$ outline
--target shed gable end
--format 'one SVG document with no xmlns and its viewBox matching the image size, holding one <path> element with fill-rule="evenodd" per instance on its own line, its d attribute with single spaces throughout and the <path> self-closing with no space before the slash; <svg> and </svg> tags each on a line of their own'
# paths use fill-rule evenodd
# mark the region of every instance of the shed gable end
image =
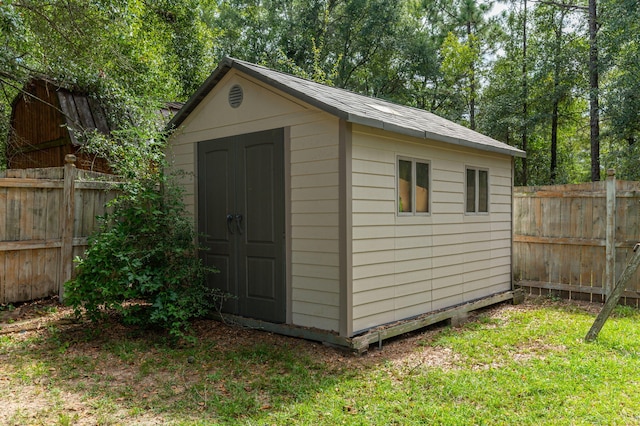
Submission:
<svg viewBox="0 0 640 426">
<path fill-rule="evenodd" d="M 181 133 L 194 133 L 206 131 L 213 128 L 221 128 L 233 125 L 239 125 L 282 117 L 309 109 L 300 102 L 290 97 L 286 97 L 272 88 L 258 82 L 250 77 L 240 74 L 234 70 L 230 72 L 214 87 L 182 125 Z M 238 87 L 242 92 L 241 102 L 238 103 Z"/>
<path fill-rule="evenodd" d="M 59 111 L 60 107 L 54 88 L 41 81 L 36 81 L 28 89 L 28 94 L 23 94 L 14 100 L 11 124 L 12 132 L 10 138 L 10 151 L 18 152 L 28 147 L 59 140 L 64 138 L 68 139 L 68 130 L 61 125 L 65 119 Z"/>
</svg>

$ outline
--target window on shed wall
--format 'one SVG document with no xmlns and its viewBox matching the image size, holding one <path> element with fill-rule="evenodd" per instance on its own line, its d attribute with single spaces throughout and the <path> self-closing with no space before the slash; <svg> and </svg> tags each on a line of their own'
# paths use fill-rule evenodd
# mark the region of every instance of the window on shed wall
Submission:
<svg viewBox="0 0 640 426">
<path fill-rule="evenodd" d="M 398 197 L 398 213 L 404 215 L 425 214 L 429 213 L 429 163 L 421 160 L 403 158 L 399 158 L 397 171 L 398 175 L 397 187 Z"/>
<path fill-rule="evenodd" d="M 487 170 L 472 168 L 468 167 L 466 170 L 466 192 L 465 213 L 488 213 L 489 203 L 489 195 L 488 172 Z"/>
</svg>

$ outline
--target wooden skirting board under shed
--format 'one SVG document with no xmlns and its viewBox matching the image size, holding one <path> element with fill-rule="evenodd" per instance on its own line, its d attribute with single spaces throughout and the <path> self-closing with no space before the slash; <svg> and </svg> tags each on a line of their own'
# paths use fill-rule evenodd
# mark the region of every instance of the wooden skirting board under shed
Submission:
<svg viewBox="0 0 640 426">
<path fill-rule="evenodd" d="M 276 324 L 254 319 L 227 314 L 222 314 L 221 320 L 228 323 L 279 334 L 321 342 L 325 344 L 340 347 L 360 354 L 368 351 L 370 345 L 375 344 L 381 347 L 384 340 L 426 327 L 444 321 L 450 321 L 455 325 L 465 321 L 470 312 L 499 303 L 511 300 L 513 304 L 521 304 L 524 299 L 524 293 L 522 289 L 514 289 L 444 309 L 431 312 L 412 318 L 403 320 L 373 328 L 353 337 L 343 337 L 325 330 L 282 324 Z"/>
</svg>

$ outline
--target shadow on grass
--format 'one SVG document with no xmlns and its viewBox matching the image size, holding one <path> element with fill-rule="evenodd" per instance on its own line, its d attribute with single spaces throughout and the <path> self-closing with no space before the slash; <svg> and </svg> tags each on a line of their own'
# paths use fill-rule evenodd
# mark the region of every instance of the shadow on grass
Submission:
<svg viewBox="0 0 640 426">
<path fill-rule="evenodd" d="M 43 392 L 37 397 L 46 399 L 47 395 L 66 395 L 65 399 L 73 402 L 72 406 L 57 400 L 61 412 L 74 412 L 79 419 L 94 419 L 94 423 L 115 424 L 127 419 L 145 418 L 147 422 L 184 424 L 245 421 L 262 417 L 266 413 L 312 398 L 317 394 L 333 387 L 354 373 L 348 366 L 354 355 L 315 343 L 227 325 L 214 321 L 198 321 L 193 326 L 198 339 L 195 343 L 174 343 L 162 332 L 122 326 L 115 319 L 99 324 L 60 324 L 53 322 L 46 328 L 4 337 L 0 342 L 0 377 L 7 377 L 13 390 L 19 392 L 21 387 L 40 387 Z M 37 421 L 54 424 L 49 415 Z M 53 403 L 50 399 L 42 405 Z"/>
<path fill-rule="evenodd" d="M 593 306 L 542 300 L 529 301 L 521 306 L 503 305 L 473 313 L 472 321 L 461 327 L 432 327 L 384 343 L 382 351 L 373 348 L 361 358 L 320 344 L 209 321 L 194 322 L 195 344 L 172 344 L 165 334 L 156 331 L 125 327 L 112 320 L 99 325 L 52 322 L 40 330 L 0 337 L 0 424 L 326 424 L 466 424 L 639 423 L 640 398 L 635 390 L 639 382 L 638 311 L 621 308 L 595 344 L 585 344 L 581 339 L 593 319 Z M 11 410 L 12 399 L 20 399 L 29 403 Z"/>
</svg>

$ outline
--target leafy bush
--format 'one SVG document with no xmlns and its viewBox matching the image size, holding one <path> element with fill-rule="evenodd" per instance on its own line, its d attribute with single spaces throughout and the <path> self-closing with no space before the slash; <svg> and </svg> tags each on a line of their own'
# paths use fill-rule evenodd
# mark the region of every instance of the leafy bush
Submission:
<svg viewBox="0 0 640 426">
<path fill-rule="evenodd" d="M 206 269 L 199 258 L 192 224 L 185 215 L 180 190 L 161 173 L 159 178 L 136 179 L 121 185 L 121 193 L 110 204 L 112 212 L 100 218 L 101 224 L 99 231 L 92 236 L 84 258 L 76 258 L 77 271 L 76 278 L 66 283 L 65 290 L 66 303 L 72 305 L 77 316 L 84 314 L 92 320 L 99 320 L 110 312 L 120 313 L 125 323 L 158 326 L 168 330 L 174 337 L 186 337 L 185 333 L 192 319 L 204 315 L 221 304 L 226 297 L 218 291 L 207 287 L 205 282 L 206 274 L 214 271 Z"/>
</svg>

